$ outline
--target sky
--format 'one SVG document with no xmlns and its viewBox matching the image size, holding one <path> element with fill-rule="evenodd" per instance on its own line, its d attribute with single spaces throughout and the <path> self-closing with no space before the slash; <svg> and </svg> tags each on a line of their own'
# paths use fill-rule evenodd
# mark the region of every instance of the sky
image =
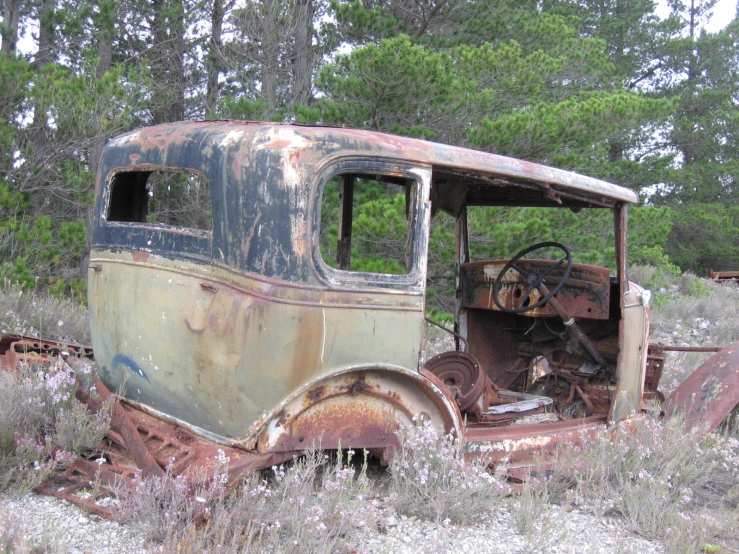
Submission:
<svg viewBox="0 0 739 554">
<path fill-rule="evenodd" d="M 720 0 L 714 8 L 714 14 L 712 20 L 706 27 L 707 31 L 715 32 L 724 28 L 734 17 L 736 13 L 737 0 Z"/>
<path fill-rule="evenodd" d="M 737 0 L 719 0 L 713 10 L 713 17 L 705 29 L 711 32 L 716 32 L 722 30 L 734 17 L 736 13 Z M 656 11 L 657 15 L 664 18 L 668 15 L 669 11 L 666 0 L 658 0 L 658 6 Z"/>
</svg>

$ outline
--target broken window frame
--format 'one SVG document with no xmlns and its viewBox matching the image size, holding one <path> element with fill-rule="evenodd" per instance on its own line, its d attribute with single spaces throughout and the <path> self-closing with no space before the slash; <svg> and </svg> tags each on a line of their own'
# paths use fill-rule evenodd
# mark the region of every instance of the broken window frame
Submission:
<svg viewBox="0 0 739 554">
<path fill-rule="evenodd" d="M 426 263 L 430 217 L 431 167 L 406 161 L 360 157 L 343 158 L 325 166 L 316 179 L 316 192 L 313 207 L 313 261 L 318 277 L 332 287 L 355 289 L 359 288 L 374 287 L 385 290 L 393 289 L 400 293 L 407 292 L 421 294 L 425 293 Z M 320 247 L 321 214 L 324 190 L 329 182 L 335 177 L 344 175 L 384 176 L 408 179 L 413 182 L 413 190 L 406 193 L 408 217 L 409 248 L 407 268 L 408 272 L 404 274 L 394 274 L 374 273 L 335 268 L 328 265 L 324 259 Z M 340 213 L 340 227 L 343 217 Z"/>
<path fill-rule="evenodd" d="M 134 168 L 116 168 L 109 173 L 106 182 L 103 212 L 103 218 L 107 225 L 133 225 L 174 229 L 180 232 L 184 232 L 199 236 L 212 236 L 214 223 L 214 208 L 212 198 L 213 191 L 210 183 L 204 173 L 196 169 L 190 168 L 151 165 L 147 164 Z M 210 222 L 212 226 L 208 229 L 157 222 L 139 221 L 131 221 L 110 219 L 116 177 L 125 173 L 130 174 L 136 173 L 147 174 L 157 173 L 180 174 L 198 177 L 208 188 L 211 215 Z"/>
<path fill-rule="evenodd" d="M 116 167 L 110 170 L 105 179 L 99 217 L 101 224 L 91 246 L 103 244 L 109 247 L 118 247 L 162 254 L 171 257 L 211 262 L 214 242 L 213 231 L 155 223 L 123 221 L 109 221 L 110 205 L 115 177 L 121 173 L 150 172 L 162 171 L 197 174 L 209 185 L 214 229 L 217 224 L 217 217 L 213 199 L 214 190 L 210 181 L 205 174 L 197 169 L 166 166 L 154 164 L 141 164 L 134 167 Z"/>
</svg>

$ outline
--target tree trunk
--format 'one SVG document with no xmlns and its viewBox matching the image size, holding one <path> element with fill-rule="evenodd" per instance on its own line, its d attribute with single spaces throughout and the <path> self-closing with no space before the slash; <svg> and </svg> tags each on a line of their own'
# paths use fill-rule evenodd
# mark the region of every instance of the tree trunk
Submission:
<svg viewBox="0 0 739 554">
<path fill-rule="evenodd" d="M 115 9 L 115 5 L 113 0 L 107 0 L 100 3 L 100 20 L 96 21 L 95 20 L 98 62 L 96 68 L 96 75 L 97 79 L 102 79 L 106 72 L 111 69 L 112 64 L 113 39 L 115 28 L 115 23 L 113 19 L 108 17 Z M 90 171 L 96 173 L 102 152 L 107 138 L 102 127 L 102 122 L 96 120 L 95 124 L 97 132 L 91 143 L 88 162 Z"/>
<path fill-rule="evenodd" d="M 312 29 L 314 9 L 312 0 L 296 0 L 295 7 L 296 12 L 295 23 L 295 34 L 294 49 L 292 59 L 293 86 L 292 99 L 292 104 L 306 104 L 312 99 L 312 58 L 311 54 L 312 38 Z"/>
<path fill-rule="evenodd" d="M 205 118 L 209 119 L 214 117 L 219 94 L 219 79 L 221 71 L 223 55 L 222 50 L 223 45 L 222 40 L 222 33 L 225 14 L 227 9 L 222 0 L 213 0 L 212 4 L 211 19 L 211 36 L 209 42 L 209 51 L 206 58 L 207 84 L 205 106 Z"/>
<path fill-rule="evenodd" d="M 0 29 L 2 33 L 2 44 L 0 48 L 0 52 L 8 56 L 16 54 L 16 47 L 19 24 L 22 11 L 23 0 L 5 0 L 3 4 L 3 20 L 0 25 Z"/>
<path fill-rule="evenodd" d="M 153 0 L 151 4 L 153 12 L 152 27 L 153 41 L 152 50 L 152 74 L 153 84 L 151 113 L 154 124 L 183 120 L 185 103 L 184 94 L 185 85 L 183 56 L 185 52 L 184 27 L 184 13 L 182 0 Z"/>
<path fill-rule="evenodd" d="M 277 28 L 279 12 L 279 4 L 277 0 L 264 0 L 263 4 L 264 8 L 262 44 L 263 58 L 261 77 L 262 91 L 261 97 L 266 101 L 265 119 L 269 119 L 276 111 L 277 105 L 277 74 L 279 67 L 279 58 L 280 42 L 277 33 Z"/>
<path fill-rule="evenodd" d="M 39 34 L 38 51 L 35 57 L 34 63 L 39 70 L 49 63 L 55 61 L 55 54 L 54 50 L 55 38 L 54 17 L 56 6 L 56 0 L 44 0 L 39 10 Z"/>
</svg>

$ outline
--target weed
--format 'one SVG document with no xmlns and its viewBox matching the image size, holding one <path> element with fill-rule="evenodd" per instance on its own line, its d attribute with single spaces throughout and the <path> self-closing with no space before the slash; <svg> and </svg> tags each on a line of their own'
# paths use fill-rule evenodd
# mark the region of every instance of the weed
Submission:
<svg viewBox="0 0 739 554">
<path fill-rule="evenodd" d="M 96 413 L 91 413 L 85 405 L 74 399 L 70 409 L 60 411 L 57 415 L 52 439 L 55 444 L 64 450 L 78 455 L 94 451 L 107 432 L 110 426 L 110 422 L 114 405 L 114 401 L 103 402 L 103 408 Z"/>
<path fill-rule="evenodd" d="M 708 508 L 732 507 L 736 505 L 727 492 L 739 488 L 739 440 L 725 433 L 715 433 L 704 438 L 698 430 L 689 431 L 677 417 L 663 422 L 645 417 L 627 425 L 621 425 L 585 443 L 582 448 L 574 447 L 558 461 L 556 473 L 577 483 L 575 493 L 578 501 L 590 506 L 597 512 L 619 514 L 630 529 L 644 536 L 664 540 L 668 551 L 686 551 L 684 544 L 699 545 L 716 536 L 718 526 L 705 513 Z"/>
<path fill-rule="evenodd" d="M 22 535 L 21 528 L 21 519 L 19 515 L 15 513 L 6 510 L 4 505 L 0 505 L 0 554 L 10 554 L 18 552 L 23 552 L 27 551 L 28 546 Z"/>
<path fill-rule="evenodd" d="M 516 529 L 526 542 L 526 550 L 531 552 L 536 551 L 545 551 L 564 540 L 566 533 L 557 529 L 552 514 L 550 499 L 549 480 L 545 479 L 538 479 L 531 477 L 523 486 L 523 490 L 510 501 L 510 512 Z"/>
<path fill-rule="evenodd" d="M 18 286 L 0 282 L 0 333 L 16 333 L 69 343 L 90 344 L 89 321 L 85 307 L 67 298 L 58 298 L 46 293 L 37 293 L 24 291 Z"/>
<path fill-rule="evenodd" d="M 395 508 L 399 513 L 432 518 L 438 523 L 446 519 L 456 522 L 466 521 L 490 508 L 492 498 L 508 493 L 508 487 L 488 472 L 484 460 L 469 464 L 464 461 L 462 440 L 450 434 L 446 435 L 434 427 L 427 418 L 414 418 L 414 425 L 400 428 L 398 435 L 400 446 L 393 454 L 390 464 L 390 489 Z"/>
<path fill-rule="evenodd" d="M 47 478 L 54 469 L 68 465 L 78 454 L 82 454 L 94 448 L 108 429 L 113 405 L 105 402 L 104 407 L 97 415 L 89 412 L 74 398 L 78 384 L 75 373 L 68 367 L 49 372 L 23 365 L 16 373 L 0 372 L 0 429 L 0 489 L 11 488 L 17 492 L 29 490 Z M 90 371 L 89 366 L 80 365 L 80 372 Z"/>
<path fill-rule="evenodd" d="M 696 552 L 701 551 L 703 546 L 707 544 L 707 540 L 716 536 L 718 532 L 717 523 L 713 518 L 706 514 L 695 514 L 678 511 L 668 513 L 663 523 L 664 527 L 663 542 L 665 546 L 665 551 L 669 554 L 682 554 L 686 552 Z"/>
<path fill-rule="evenodd" d="M 311 451 L 289 465 L 274 466 L 267 476 L 254 475 L 229 495 L 225 495 L 223 487 L 225 481 L 218 476 L 226 476 L 228 458 L 220 459 L 221 471 L 210 481 L 200 480 L 190 491 L 184 481 L 168 473 L 161 479 L 137 479 L 132 492 L 119 494 L 116 514 L 119 519 L 135 526 L 152 539 L 163 541 L 162 551 L 181 553 L 215 551 L 240 552 L 333 552 L 340 548 L 360 520 L 367 518 L 366 497 L 369 484 L 366 475 L 366 462 L 357 470 L 351 464 L 352 451 L 346 460 L 339 454 L 332 463 L 329 456 L 319 451 Z"/>
</svg>

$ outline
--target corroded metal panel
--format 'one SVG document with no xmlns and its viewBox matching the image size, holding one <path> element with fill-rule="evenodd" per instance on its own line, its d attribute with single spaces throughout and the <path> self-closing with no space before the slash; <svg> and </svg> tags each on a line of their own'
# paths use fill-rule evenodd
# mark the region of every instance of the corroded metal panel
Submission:
<svg viewBox="0 0 739 554">
<path fill-rule="evenodd" d="M 328 449 L 355 447 L 374 449 L 394 448 L 398 444 L 396 434 L 399 425 L 412 425 L 414 417 L 422 414 L 437 427 L 459 435 L 462 431 L 462 420 L 453 400 L 444 387 L 416 372 L 397 366 L 380 364 L 370 368 L 352 367 L 337 371 L 302 388 L 271 412 L 261 425 L 257 447 L 257 452 L 278 452 L 298 450 L 313 446 Z"/>
<path fill-rule="evenodd" d="M 739 342 L 735 342 L 712 356 L 689 376 L 665 401 L 664 409 L 667 416 L 680 414 L 684 417 L 688 426 L 704 426 L 707 431 L 712 431 L 724 421 L 739 405 Z"/>
<path fill-rule="evenodd" d="M 557 294 L 557 298 L 561 304 L 565 305 L 570 317 L 607 320 L 609 316 L 610 298 L 610 277 L 608 268 L 582 264 L 573 264 L 571 272 L 564 286 Z M 492 260 L 463 264 L 460 278 L 465 281 L 464 289 L 466 294 L 462 301 L 465 307 L 499 311 L 493 300 L 493 284 L 508 260 Z M 526 286 L 525 278 L 513 269 L 504 276 L 499 298 L 505 307 L 512 307 Z M 519 260 L 519 266 L 529 271 L 543 271 L 550 268 L 555 262 L 544 260 Z M 556 312 L 551 305 L 545 305 L 522 314 L 528 317 L 557 316 Z M 547 284 L 552 288 L 562 279 L 564 268 L 553 272 L 547 279 Z M 538 289 L 531 292 L 531 304 L 535 304 L 541 297 Z"/>
<path fill-rule="evenodd" d="M 523 467 L 530 469 L 533 463 L 539 467 L 546 458 L 554 456 L 561 445 L 581 443 L 586 437 L 591 436 L 605 428 L 605 417 L 590 417 L 584 419 L 541 424 L 525 424 L 494 428 L 480 428 L 468 429 L 465 434 L 465 456 L 470 458 L 483 457 L 498 468 L 514 475 L 515 469 Z"/>
<path fill-rule="evenodd" d="M 128 398 L 224 438 L 241 439 L 262 413 L 270 411 L 289 394 L 322 375 L 349 365 L 386 363 L 416 368 L 423 331 L 423 296 L 371 292 L 330 291 L 262 280 L 202 264 L 170 260 L 153 254 L 144 259 L 127 252 L 96 251 L 90 263 L 102 269 L 89 272 L 89 300 L 93 342 L 101 378 L 112 390 L 124 385 Z"/>
<path fill-rule="evenodd" d="M 649 328 L 648 292 L 633 283 L 629 283 L 629 291 L 624 295 L 622 315 L 619 357 L 616 371 L 617 383 L 616 393 L 609 415 L 609 422 L 618 422 L 638 414 L 641 409 L 645 383 Z"/>
</svg>

